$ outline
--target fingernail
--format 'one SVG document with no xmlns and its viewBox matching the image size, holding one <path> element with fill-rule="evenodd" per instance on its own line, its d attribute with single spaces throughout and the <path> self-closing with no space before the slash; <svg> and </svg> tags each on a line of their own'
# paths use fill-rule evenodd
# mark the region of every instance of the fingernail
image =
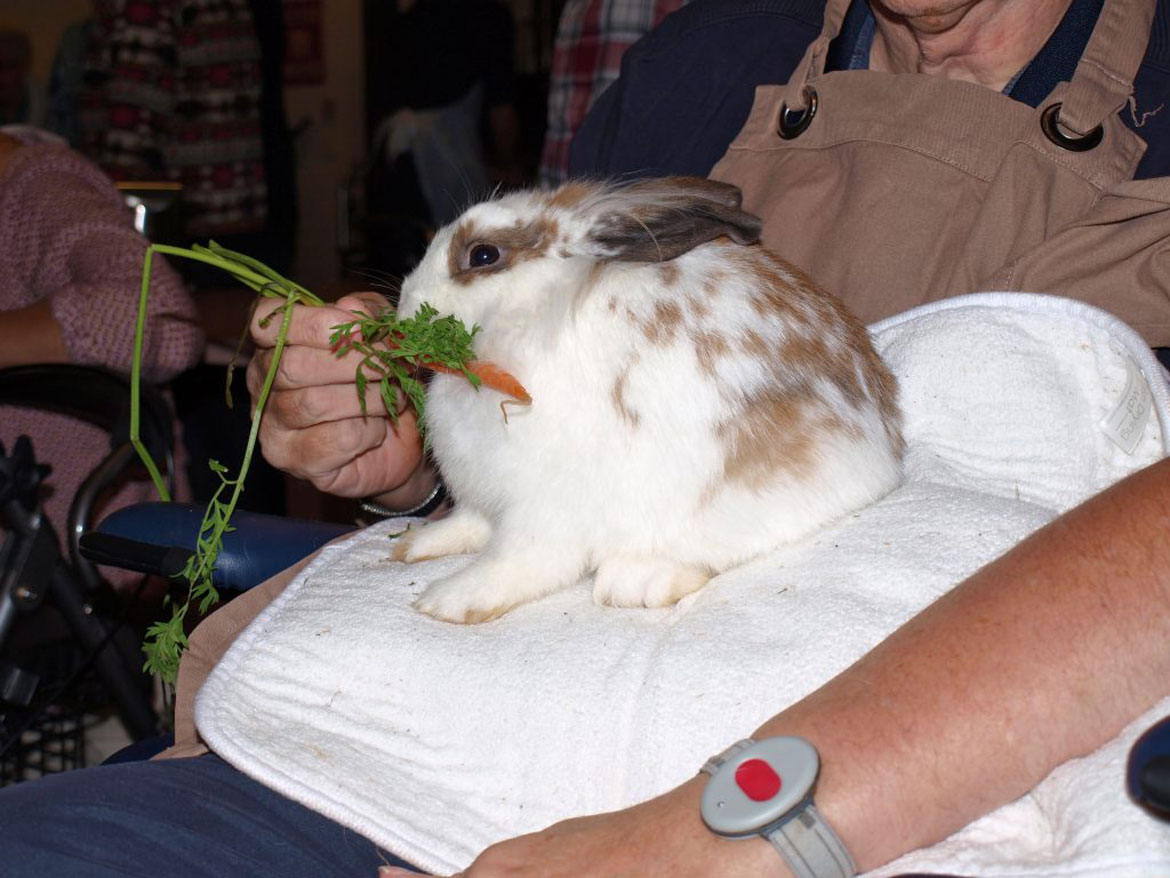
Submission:
<svg viewBox="0 0 1170 878">
<path fill-rule="evenodd" d="M 393 866 L 383 866 L 379 868 L 379 873 L 380 878 L 417 878 L 419 873 Z"/>
</svg>

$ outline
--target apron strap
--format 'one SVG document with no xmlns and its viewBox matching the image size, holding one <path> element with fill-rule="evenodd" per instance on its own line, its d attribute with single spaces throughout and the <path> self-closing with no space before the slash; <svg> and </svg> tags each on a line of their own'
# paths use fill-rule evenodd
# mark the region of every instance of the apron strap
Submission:
<svg viewBox="0 0 1170 878">
<path fill-rule="evenodd" d="M 829 44 L 838 34 L 852 0 L 828 0 L 825 7 L 822 32 L 809 46 L 801 62 L 797 66 L 785 89 L 787 97 L 786 102 L 792 109 L 803 109 L 805 104 L 804 91 L 805 87 L 820 78 L 824 71 Z"/>
<path fill-rule="evenodd" d="M 1083 137 L 1124 107 L 1132 92 L 1134 79 L 1145 54 L 1156 6 L 1155 0 L 1106 0 L 1089 42 L 1079 62 L 1060 109 L 1060 125 Z"/>
</svg>

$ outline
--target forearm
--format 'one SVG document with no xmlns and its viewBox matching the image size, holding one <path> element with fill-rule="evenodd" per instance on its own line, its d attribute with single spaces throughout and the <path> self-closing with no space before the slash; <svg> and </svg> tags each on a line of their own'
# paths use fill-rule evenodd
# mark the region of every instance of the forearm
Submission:
<svg viewBox="0 0 1170 878">
<path fill-rule="evenodd" d="M 55 318 L 48 302 L 44 301 L 30 306 L 0 313 L 0 367 L 40 363 L 63 363 L 69 360 L 61 327 Z"/>
<path fill-rule="evenodd" d="M 763 725 L 756 735 L 797 734 L 814 741 L 824 760 L 817 805 L 843 838 L 863 870 L 943 838 L 988 811 L 1025 793 L 1059 763 L 1094 750 L 1170 690 L 1170 514 L 1170 461 L 1163 461 L 1123 482 L 1053 523 L 960 585 L 827 685 Z"/>
</svg>

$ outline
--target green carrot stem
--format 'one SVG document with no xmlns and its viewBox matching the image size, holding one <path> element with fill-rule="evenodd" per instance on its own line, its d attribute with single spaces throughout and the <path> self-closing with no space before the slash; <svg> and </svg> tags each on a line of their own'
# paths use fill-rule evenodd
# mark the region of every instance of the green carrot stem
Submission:
<svg viewBox="0 0 1170 878">
<path fill-rule="evenodd" d="M 141 441 L 140 434 L 140 396 L 142 352 L 144 339 L 147 303 L 151 278 L 152 257 L 155 247 L 151 246 L 146 250 L 135 331 L 131 378 L 130 441 L 144 464 L 161 499 L 165 502 L 170 502 L 170 496 L 164 480 L 156 464 Z"/>
<path fill-rule="evenodd" d="M 242 282 L 258 292 L 271 284 L 270 279 L 263 276 L 242 265 L 232 263 L 225 258 L 209 253 L 191 249 L 176 247 L 168 245 L 154 244 L 147 250 L 184 258 L 205 263 L 229 272 Z"/>
</svg>

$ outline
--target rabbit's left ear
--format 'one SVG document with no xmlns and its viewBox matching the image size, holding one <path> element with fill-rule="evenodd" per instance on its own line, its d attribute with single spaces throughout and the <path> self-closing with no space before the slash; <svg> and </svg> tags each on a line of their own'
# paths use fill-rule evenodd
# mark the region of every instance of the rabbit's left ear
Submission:
<svg viewBox="0 0 1170 878">
<path fill-rule="evenodd" d="M 740 244 L 750 244 L 760 239 L 761 219 L 742 210 L 740 189 L 732 185 L 695 177 L 668 177 L 635 183 L 615 190 L 598 205 L 601 209 L 587 236 L 600 258 L 607 261 L 656 262 L 671 260 L 706 242 L 725 235 Z"/>
</svg>

